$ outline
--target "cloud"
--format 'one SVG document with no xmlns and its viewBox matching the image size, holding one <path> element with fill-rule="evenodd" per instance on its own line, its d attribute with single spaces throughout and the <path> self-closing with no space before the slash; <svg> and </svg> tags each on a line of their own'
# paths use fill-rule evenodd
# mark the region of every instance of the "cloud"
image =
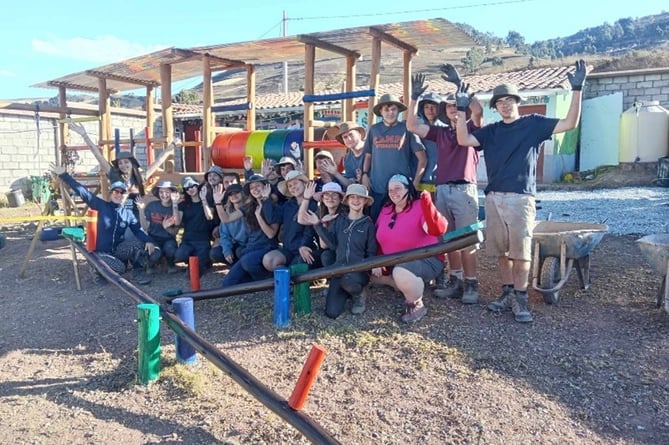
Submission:
<svg viewBox="0 0 669 445">
<path fill-rule="evenodd" d="M 32 42 L 32 47 L 34 51 L 53 56 L 85 61 L 95 63 L 108 63 L 149 53 L 170 46 L 168 45 L 156 45 L 148 46 L 133 42 L 123 40 L 111 35 L 97 37 L 92 39 L 88 38 L 77 37 L 69 39 L 64 39 L 54 38 L 50 40 L 44 40 L 34 39 Z"/>
<path fill-rule="evenodd" d="M 16 73 L 10 70 L 2 69 L 0 69 L 0 77 L 16 77 L 17 75 Z"/>
</svg>

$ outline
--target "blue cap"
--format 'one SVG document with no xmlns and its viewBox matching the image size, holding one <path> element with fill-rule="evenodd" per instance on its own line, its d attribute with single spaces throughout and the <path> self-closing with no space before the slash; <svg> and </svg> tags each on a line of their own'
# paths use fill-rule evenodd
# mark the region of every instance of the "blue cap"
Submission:
<svg viewBox="0 0 669 445">
<path fill-rule="evenodd" d="M 122 181 L 114 181 L 110 186 L 110 190 L 119 189 L 124 190 L 122 191 L 127 192 L 127 185 Z"/>
</svg>

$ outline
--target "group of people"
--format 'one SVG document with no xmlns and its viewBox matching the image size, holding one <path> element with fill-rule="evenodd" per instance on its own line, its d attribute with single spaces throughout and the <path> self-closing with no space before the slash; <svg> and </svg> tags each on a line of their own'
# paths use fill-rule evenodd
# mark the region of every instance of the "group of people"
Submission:
<svg viewBox="0 0 669 445">
<path fill-rule="evenodd" d="M 426 78 L 421 73 L 412 77 L 412 92 L 408 107 L 391 94 L 382 95 L 373 112 L 382 119 L 366 129 L 353 122 L 341 122 L 336 139 L 348 148 L 340 166 L 328 150 L 314 155 L 318 178 L 313 182 L 302 172 L 300 162 L 291 157 L 263 161 L 260 175 L 252 170 L 253 159 L 245 158 L 245 180 L 214 165 L 209 169 L 202 184 L 187 176 L 179 186 L 163 180 L 153 190 L 157 200 L 145 205 L 136 159 L 120 157 L 111 164 L 103 160 L 111 182 L 111 197 L 109 203 L 93 195 L 57 166 L 53 170 L 91 206 L 99 211 L 97 252 L 119 274 L 132 262 L 138 282 L 148 281 L 142 271 L 165 257 L 168 273 L 176 271 L 175 264 L 197 254 L 202 273 L 214 262 L 224 262 L 230 267 L 221 284 L 227 286 L 269 277 L 276 268 L 305 262 L 310 267 L 352 264 L 380 254 L 391 254 L 437 243 L 442 235 L 477 222 L 478 210 L 477 168 L 480 151 L 485 155 L 488 180 L 485 190 L 486 250 L 497 257 L 502 286 L 501 295 L 486 306 L 494 312 L 512 311 L 516 322 L 532 322 L 527 293 L 535 212 L 536 170 L 540 144 L 552 135 L 575 128 L 580 117 L 581 91 L 587 73 L 582 59 L 568 76 L 573 92 L 566 118 L 555 119 L 537 115 L 519 116 L 521 98 L 515 85 L 505 84 L 495 88 L 489 105 L 501 115 L 501 120 L 484 126 L 481 105 L 452 65 L 442 65 L 442 77 L 456 86 L 456 93 L 443 97 L 427 90 Z M 365 272 L 348 273 L 330 279 L 326 299 L 326 315 L 335 318 L 343 313 L 350 298 L 352 314 L 361 314 L 366 310 L 366 288 L 370 282 L 392 286 L 402 294 L 406 305 L 401 320 L 410 323 L 422 319 L 428 311 L 423 300 L 426 284 L 434 283 L 433 295 L 438 298 L 458 298 L 465 304 L 479 303 L 476 245 L 444 256 L 427 257 Z M 69 124 L 95 149 L 81 125 Z M 180 245 L 175 241 L 178 228 L 183 228 Z M 405 121 L 399 121 L 399 113 L 405 113 Z"/>
</svg>

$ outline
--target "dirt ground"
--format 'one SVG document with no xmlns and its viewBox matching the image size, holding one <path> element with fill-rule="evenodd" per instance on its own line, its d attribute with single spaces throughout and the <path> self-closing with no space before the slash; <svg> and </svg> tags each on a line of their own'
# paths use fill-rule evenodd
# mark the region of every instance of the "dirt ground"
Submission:
<svg viewBox="0 0 669 445">
<path fill-rule="evenodd" d="M 323 316 L 323 288 L 312 287 L 313 314 L 293 318 L 289 327 L 277 331 L 272 322 L 272 294 L 267 292 L 195 303 L 197 331 L 279 395 L 289 397 L 313 342 L 324 346 L 328 352 L 303 411 L 344 444 L 669 444 L 669 315 L 654 305 L 661 278 L 644 262 L 633 236 L 618 237 L 606 235 L 591 257 L 592 288 L 580 290 L 575 272 L 561 292 L 558 305 L 546 305 L 540 295 L 532 292 L 530 304 L 536 321 L 526 326 L 514 322 L 510 314 L 492 315 L 484 306 L 500 292 L 494 262 L 481 251 L 480 306 L 427 298 L 428 316 L 416 325 L 406 326 L 397 321 L 403 305 L 398 295 L 385 288 L 374 289 L 365 314 L 356 317 L 349 313 L 333 321 Z M 79 259 L 83 290 L 76 291 L 68 245 L 64 240 L 39 242 L 25 278 L 17 278 L 35 225 L 4 224 L 7 245 L 0 250 L 0 300 L 3 310 L 0 346 L 0 435 L 4 444 L 301 444 L 309 441 L 238 386 L 232 379 L 199 356 L 197 365 L 187 367 L 176 363 L 172 332 L 162 324 L 162 371 L 159 379 L 147 387 L 136 383 L 137 318 L 135 303 L 112 285 L 94 285 L 85 260 Z M 188 288 L 186 274 L 156 276 L 152 284 L 141 289 L 157 299 L 165 289 Z M 203 289 L 218 286 L 226 269 L 219 267 L 202 278 Z M 27 206 L 20 209 L 0 209 L 0 218 L 32 211 Z"/>
</svg>

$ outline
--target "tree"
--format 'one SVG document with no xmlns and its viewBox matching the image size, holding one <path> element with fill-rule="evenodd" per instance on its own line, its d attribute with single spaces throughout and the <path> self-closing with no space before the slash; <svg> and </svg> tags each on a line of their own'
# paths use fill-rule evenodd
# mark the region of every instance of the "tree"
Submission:
<svg viewBox="0 0 669 445">
<path fill-rule="evenodd" d="M 200 93 L 194 90 L 185 89 L 176 94 L 173 98 L 173 102 L 181 104 L 200 104 L 202 100 Z"/>
<path fill-rule="evenodd" d="M 484 55 L 484 51 L 479 47 L 473 47 L 466 53 L 466 57 L 462 58 L 461 60 L 467 73 L 473 73 L 478 69 L 485 59 Z"/>
<path fill-rule="evenodd" d="M 515 48 L 517 49 L 525 45 L 525 40 L 523 36 L 519 33 L 515 31 L 509 31 L 509 32 L 506 38 L 506 42 L 509 47 Z"/>
</svg>

